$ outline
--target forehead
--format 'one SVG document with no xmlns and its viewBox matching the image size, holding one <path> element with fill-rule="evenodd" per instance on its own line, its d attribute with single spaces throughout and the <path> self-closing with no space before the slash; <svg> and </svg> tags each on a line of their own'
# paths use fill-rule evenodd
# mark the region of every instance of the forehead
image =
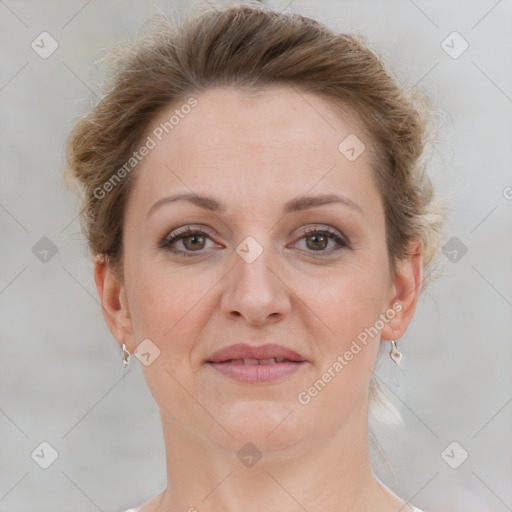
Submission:
<svg viewBox="0 0 512 512">
<path fill-rule="evenodd" d="M 365 137 L 351 110 L 346 107 L 337 106 L 344 111 L 342 117 L 334 108 L 333 104 L 321 97 L 310 93 L 302 92 L 291 86 L 277 86 L 272 88 L 250 92 L 243 91 L 232 87 L 210 89 L 194 97 L 197 103 L 188 114 L 181 115 L 177 123 L 169 133 L 177 144 L 175 150 L 179 151 L 178 143 L 186 139 L 190 140 L 201 136 L 201 150 L 229 149 L 223 144 L 228 136 L 233 143 L 246 146 L 258 146 L 262 150 L 285 145 L 289 151 L 309 149 L 325 150 L 326 146 L 344 138 L 351 133 L 358 132 L 361 137 Z M 166 122 L 174 112 L 186 109 L 184 101 L 181 105 L 177 103 L 161 111 L 155 121 L 155 126 Z"/>
<path fill-rule="evenodd" d="M 359 196 L 365 192 L 371 179 L 368 151 L 364 150 L 357 159 L 351 161 L 340 149 L 340 144 L 354 136 L 368 148 L 370 141 L 348 109 L 343 116 L 325 99 L 313 94 L 300 92 L 289 85 L 250 93 L 233 88 L 216 88 L 194 95 L 195 106 L 184 108 L 191 103 L 189 98 L 161 110 L 152 122 L 147 134 L 155 141 L 155 146 L 137 167 L 138 180 L 137 195 L 147 201 L 156 199 L 164 193 L 177 191 L 220 196 L 222 202 L 250 196 L 254 200 L 285 202 L 288 198 L 306 194 L 314 188 L 314 192 L 328 193 L 336 189 Z"/>
</svg>

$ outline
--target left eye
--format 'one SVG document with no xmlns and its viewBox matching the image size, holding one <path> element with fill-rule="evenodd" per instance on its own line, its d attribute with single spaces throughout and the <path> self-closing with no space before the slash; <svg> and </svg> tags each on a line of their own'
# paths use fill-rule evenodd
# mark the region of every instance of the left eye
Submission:
<svg viewBox="0 0 512 512">
<path fill-rule="evenodd" d="M 180 232 L 167 236 L 160 242 L 159 247 L 172 253 L 188 257 L 191 256 L 201 255 L 207 240 L 212 240 L 207 233 L 188 227 Z M 330 254 L 349 247 L 344 238 L 337 232 L 327 228 L 316 228 L 306 231 L 298 241 L 305 240 L 307 249 L 311 252 L 323 253 L 321 255 Z M 329 241 L 334 242 L 334 248 L 328 251 L 324 250 L 328 247 Z M 180 241 L 185 250 L 178 249 L 174 246 Z"/>
<path fill-rule="evenodd" d="M 320 252 L 329 254 L 348 247 L 348 245 L 344 239 L 336 232 L 326 228 L 320 229 L 314 229 L 308 230 L 300 240 L 306 240 L 306 246 L 314 252 Z M 334 248 L 329 251 L 325 251 L 330 241 L 334 242 Z M 312 242 L 308 244 L 308 240 Z"/>
</svg>

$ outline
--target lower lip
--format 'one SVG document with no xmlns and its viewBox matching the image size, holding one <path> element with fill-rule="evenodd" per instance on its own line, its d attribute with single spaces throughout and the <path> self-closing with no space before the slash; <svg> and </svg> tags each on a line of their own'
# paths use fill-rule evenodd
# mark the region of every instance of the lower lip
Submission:
<svg viewBox="0 0 512 512">
<path fill-rule="evenodd" d="M 209 365 L 224 375 L 240 382 L 251 383 L 262 383 L 273 382 L 289 376 L 297 372 L 307 361 L 293 362 L 289 362 L 274 363 L 261 365 L 222 363 L 218 363 L 208 362 Z"/>
</svg>

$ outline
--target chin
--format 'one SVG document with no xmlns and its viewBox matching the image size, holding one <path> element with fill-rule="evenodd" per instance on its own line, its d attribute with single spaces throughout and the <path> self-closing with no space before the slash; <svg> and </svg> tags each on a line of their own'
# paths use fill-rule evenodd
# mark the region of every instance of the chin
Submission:
<svg viewBox="0 0 512 512">
<path fill-rule="evenodd" d="M 252 443 L 262 451 L 288 448 L 302 439 L 306 435 L 304 422 L 300 421 L 300 415 L 296 411 L 297 407 L 282 402 L 265 400 L 252 400 L 248 401 L 238 401 L 234 403 L 224 405 L 225 409 L 219 417 L 220 422 L 233 437 L 224 437 L 224 441 L 230 445 L 224 448 L 239 450 L 247 442 Z"/>
</svg>

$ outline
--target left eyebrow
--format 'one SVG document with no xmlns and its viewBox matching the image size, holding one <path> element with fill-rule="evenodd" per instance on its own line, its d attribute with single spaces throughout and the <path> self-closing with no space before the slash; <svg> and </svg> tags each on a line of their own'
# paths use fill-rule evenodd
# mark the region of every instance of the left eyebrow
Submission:
<svg viewBox="0 0 512 512">
<path fill-rule="evenodd" d="M 306 196 L 290 200 L 284 205 L 283 213 L 290 213 L 334 203 L 342 204 L 352 209 L 362 215 L 364 215 L 361 207 L 352 200 L 345 196 L 334 194 L 324 194 L 326 195 L 310 196 Z"/>
<path fill-rule="evenodd" d="M 335 203 L 344 205 L 359 213 L 360 215 L 364 215 L 361 207 L 348 197 L 336 194 L 325 194 L 316 196 L 306 196 L 292 199 L 285 204 L 283 208 L 283 213 L 286 214 Z M 212 197 L 198 195 L 191 193 L 184 193 L 170 196 L 165 196 L 152 205 L 147 214 L 149 217 L 155 209 L 165 204 L 182 200 L 187 201 L 201 208 L 214 212 L 224 212 L 227 207 Z"/>
</svg>

